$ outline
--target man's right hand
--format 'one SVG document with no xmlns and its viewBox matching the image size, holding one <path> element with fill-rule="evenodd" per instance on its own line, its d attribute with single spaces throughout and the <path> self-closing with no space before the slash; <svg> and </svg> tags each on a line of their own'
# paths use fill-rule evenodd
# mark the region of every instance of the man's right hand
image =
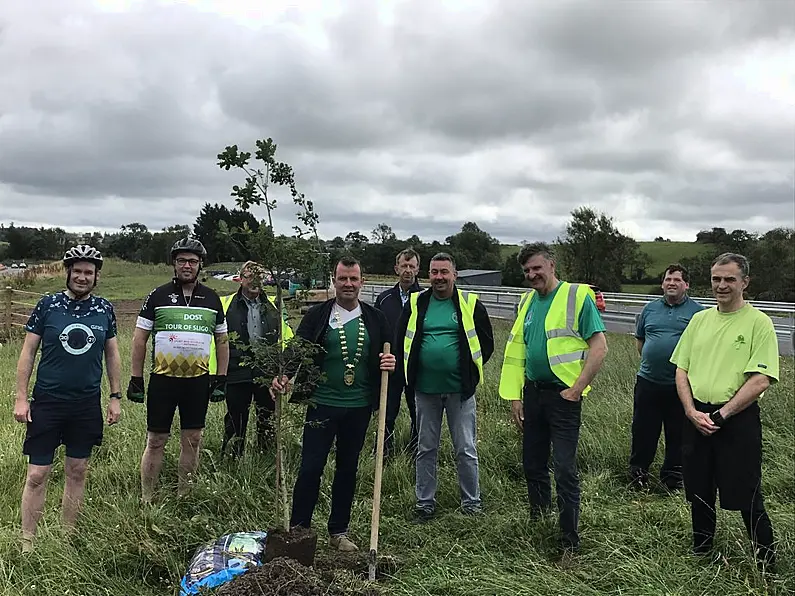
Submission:
<svg viewBox="0 0 795 596">
<path fill-rule="evenodd" d="M 281 378 L 275 378 L 273 379 L 271 388 L 276 392 L 284 393 L 288 390 L 290 383 L 288 377 L 283 375 Z"/>
<path fill-rule="evenodd" d="M 694 408 L 686 413 L 687 417 L 694 425 L 702 435 L 709 436 L 715 433 L 719 428 L 711 419 L 707 413 L 701 412 Z"/>
<path fill-rule="evenodd" d="M 17 422 L 24 423 L 32 422 L 30 411 L 30 405 L 26 397 L 19 397 L 15 400 L 14 411 L 14 417 Z"/>
<path fill-rule="evenodd" d="M 524 413 L 523 403 L 521 399 L 511 400 L 511 405 L 512 417 L 514 422 L 519 429 L 523 431 Z"/>
<path fill-rule="evenodd" d="M 127 391 L 127 399 L 136 403 L 144 403 L 145 394 L 144 377 L 131 377 Z"/>
</svg>

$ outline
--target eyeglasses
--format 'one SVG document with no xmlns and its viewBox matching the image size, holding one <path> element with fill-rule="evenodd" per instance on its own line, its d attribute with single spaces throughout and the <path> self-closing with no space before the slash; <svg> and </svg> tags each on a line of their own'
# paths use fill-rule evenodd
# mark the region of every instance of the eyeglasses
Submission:
<svg viewBox="0 0 795 596">
<path fill-rule="evenodd" d="M 198 266 L 200 262 L 200 260 L 199 259 L 195 259 L 177 258 L 176 263 L 181 266 L 188 264 L 193 267 Z"/>
</svg>

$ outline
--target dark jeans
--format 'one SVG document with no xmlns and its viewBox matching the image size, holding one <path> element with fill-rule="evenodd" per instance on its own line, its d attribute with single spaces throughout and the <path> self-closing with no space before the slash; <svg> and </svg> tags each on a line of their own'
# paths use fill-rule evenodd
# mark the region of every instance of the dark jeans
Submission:
<svg viewBox="0 0 795 596">
<path fill-rule="evenodd" d="M 403 394 L 405 390 L 407 408 L 409 412 L 411 423 L 409 451 L 414 452 L 417 447 L 417 428 L 416 407 L 414 390 L 404 386 L 400 375 L 391 375 L 388 389 L 384 451 L 386 455 L 393 451 L 393 437 L 395 425 L 399 412 Z"/>
<path fill-rule="evenodd" d="M 310 528 L 313 514 L 318 499 L 321 480 L 329 452 L 336 438 L 336 466 L 332 488 L 330 516 L 328 522 L 328 530 L 330 535 L 347 533 L 356 485 L 359 456 L 364 443 L 372 411 L 371 407 L 348 408 L 319 405 L 314 407 L 310 405 L 307 410 L 304 428 L 300 469 L 293 493 L 291 525 Z"/>
<path fill-rule="evenodd" d="M 253 383 L 236 383 L 227 385 L 227 392 L 226 396 L 227 412 L 224 419 L 224 433 L 221 452 L 226 453 L 227 446 L 231 446 L 231 454 L 235 457 L 241 456 L 244 450 L 250 407 L 253 398 L 255 406 L 255 411 L 257 422 L 257 444 L 260 449 L 265 449 L 274 438 L 271 417 L 275 409 L 275 404 L 267 388 Z"/>
<path fill-rule="evenodd" d="M 577 465 L 577 449 L 581 419 L 581 401 L 575 402 L 566 400 L 559 394 L 565 387 L 552 384 L 539 384 L 527 381 L 524 389 L 523 463 L 528 489 L 528 495 L 532 514 L 536 516 L 551 509 L 551 485 L 549 471 L 550 445 L 552 451 L 562 545 L 567 548 L 579 548 L 578 526 L 580 503 L 580 489 Z"/>
<path fill-rule="evenodd" d="M 665 457 L 660 472 L 660 480 L 670 488 L 680 487 L 682 482 L 682 432 L 685 416 L 675 385 L 663 385 L 652 382 L 637 375 L 634 393 L 631 451 L 629 462 L 630 474 L 633 479 L 647 480 L 650 467 L 655 457 L 661 430 L 664 429 L 665 443 Z"/>
</svg>

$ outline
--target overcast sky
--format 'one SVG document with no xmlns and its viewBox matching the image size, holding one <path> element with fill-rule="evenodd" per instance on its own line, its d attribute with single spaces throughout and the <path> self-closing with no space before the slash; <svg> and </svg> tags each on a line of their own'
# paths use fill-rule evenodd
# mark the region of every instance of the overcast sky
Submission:
<svg viewBox="0 0 795 596">
<path fill-rule="evenodd" d="M 231 0 L 157 1 L 11 0 L 0 2 L 0 223 L 109 231 L 136 220 L 155 230 L 176 223 L 192 224 L 205 201 L 235 206 L 229 190 L 242 176 L 218 169 L 216 155 L 230 144 L 250 149 L 256 139 L 271 137 L 279 144 L 278 157 L 294 166 L 298 188 L 315 201 L 324 238 L 359 230 L 367 234 L 381 221 L 391 225 L 398 235 L 442 240 L 471 219 L 505 243 L 556 237 L 576 206 L 588 205 L 614 216 L 621 230 L 641 241 L 659 236 L 692 241 L 699 229 L 715 226 L 761 231 L 795 222 L 795 3 L 789 0 L 688 2 L 471 0 L 342 1 Z M 289 231 L 294 210 L 289 202 L 279 209 L 278 228 Z"/>
</svg>

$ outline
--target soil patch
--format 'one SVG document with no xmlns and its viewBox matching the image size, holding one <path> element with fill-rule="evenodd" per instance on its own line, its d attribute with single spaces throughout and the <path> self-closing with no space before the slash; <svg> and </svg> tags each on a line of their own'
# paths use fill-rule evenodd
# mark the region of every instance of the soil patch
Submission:
<svg viewBox="0 0 795 596">
<path fill-rule="evenodd" d="M 265 542 L 265 551 L 263 557 L 265 563 L 277 558 L 286 558 L 293 559 L 305 566 L 313 566 L 318 536 L 314 531 L 299 526 L 286 532 L 282 529 L 270 529 L 267 534 Z"/>
<path fill-rule="evenodd" d="M 126 329 L 133 329 L 134 325 L 143 303 L 143 299 L 137 299 L 135 300 L 119 300 L 113 301 L 114 311 L 116 315 L 118 327 Z"/>
<path fill-rule="evenodd" d="M 304 566 L 294 560 L 285 558 L 277 558 L 245 573 L 217 590 L 217 596 L 377 596 L 381 593 L 375 586 L 364 586 L 361 581 L 357 581 L 353 578 L 342 578 L 339 573 L 324 572 Z"/>
</svg>

